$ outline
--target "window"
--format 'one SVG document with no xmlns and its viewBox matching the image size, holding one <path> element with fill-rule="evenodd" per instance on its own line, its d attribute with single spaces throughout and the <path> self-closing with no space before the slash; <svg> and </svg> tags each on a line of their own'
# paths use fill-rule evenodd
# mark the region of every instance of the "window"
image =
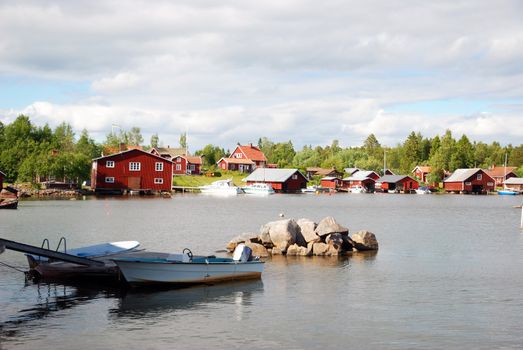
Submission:
<svg viewBox="0 0 523 350">
<path fill-rule="evenodd" d="M 242 158 L 242 154 L 240 153 L 236 153 L 235 156 L 235 158 Z"/>
<path fill-rule="evenodd" d="M 132 171 L 140 171 L 141 169 L 141 163 L 139 162 L 130 162 L 129 165 L 129 170 Z"/>
<path fill-rule="evenodd" d="M 181 164 L 176 164 L 176 170 L 179 171 L 181 170 Z"/>
<path fill-rule="evenodd" d="M 163 171 L 163 164 L 164 166 L 163 162 L 156 162 L 155 165 L 155 170 L 158 171 Z"/>
<path fill-rule="evenodd" d="M 298 178 L 297 174 L 293 174 L 295 175 L 292 175 L 292 179 L 295 180 Z"/>
<path fill-rule="evenodd" d="M 163 184 L 163 178 L 154 178 L 154 184 Z"/>
<path fill-rule="evenodd" d="M 114 168 L 115 166 L 115 162 L 113 161 L 106 161 L 106 167 L 109 168 Z"/>
<path fill-rule="evenodd" d="M 113 177 L 106 177 L 105 179 L 105 183 L 113 183 L 115 182 L 115 178 Z"/>
<path fill-rule="evenodd" d="M 193 171 L 195 170 L 195 165 L 193 164 L 190 165 L 190 170 Z"/>
<path fill-rule="evenodd" d="M 465 185 L 469 186 L 473 183 L 470 182 L 465 182 Z"/>
<path fill-rule="evenodd" d="M 178 157 L 176 160 L 176 162 L 180 163 L 181 161 L 181 157 Z"/>
<path fill-rule="evenodd" d="M 487 182 L 487 186 L 494 186 L 494 183 L 492 182 Z"/>
<path fill-rule="evenodd" d="M 478 174 L 477 175 L 477 180 L 482 180 L 482 174 L 480 173 Z"/>
</svg>

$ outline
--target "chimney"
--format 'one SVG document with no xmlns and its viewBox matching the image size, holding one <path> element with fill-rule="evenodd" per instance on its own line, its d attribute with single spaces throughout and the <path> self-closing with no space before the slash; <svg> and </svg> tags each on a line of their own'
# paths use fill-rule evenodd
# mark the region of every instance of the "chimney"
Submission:
<svg viewBox="0 0 523 350">
<path fill-rule="evenodd" d="M 120 142 L 119 147 L 120 152 L 127 150 L 125 149 L 127 148 L 125 143 L 121 143 Z"/>
<path fill-rule="evenodd" d="M 252 142 L 250 142 L 249 145 L 250 148 L 254 147 L 252 146 Z"/>
</svg>

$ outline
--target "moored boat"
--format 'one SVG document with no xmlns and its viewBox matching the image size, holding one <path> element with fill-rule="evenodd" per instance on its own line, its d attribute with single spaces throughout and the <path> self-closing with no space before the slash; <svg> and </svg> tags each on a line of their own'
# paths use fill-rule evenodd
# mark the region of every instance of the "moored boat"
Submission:
<svg viewBox="0 0 523 350">
<path fill-rule="evenodd" d="M 507 189 L 502 189 L 504 190 L 499 190 L 497 191 L 498 195 L 517 195 L 518 193 L 518 192 L 513 190 Z"/>
<path fill-rule="evenodd" d="M 363 186 L 359 185 L 356 185 L 349 188 L 349 190 L 350 193 L 365 193 L 366 191 L 366 190 Z"/>
<path fill-rule="evenodd" d="M 227 281 L 261 278 L 264 263 L 253 257 L 251 249 L 240 243 L 236 249 L 232 258 L 223 258 L 211 256 L 207 257 L 194 257 L 189 249 L 185 248 L 181 258 L 116 258 L 112 259 L 119 268 L 126 281 L 132 285 L 157 284 L 185 285 L 198 284 L 210 284 Z"/>
<path fill-rule="evenodd" d="M 266 183 L 254 183 L 243 187 L 242 190 L 247 194 L 254 194 L 265 195 L 274 194 L 275 192 L 271 185 Z"/>
<path fill-rule="evenodd" d="M 416 192 L 414 193 L 419 194 L 431 194 L 431 192 L 429 188 L 427 187 L 420 187 L 414 191 Z"/>
<path fill-rule="evenodd" d="M 214 182 L 209 185 L 201 186 L 199 188 L 202 193 L 206 194 L 225 195 L 236 195 L 242 193 L 241 189 L 233 184 L 232 179 L 228 179 L 224 180 L 219 180 Z"/>
</svg>

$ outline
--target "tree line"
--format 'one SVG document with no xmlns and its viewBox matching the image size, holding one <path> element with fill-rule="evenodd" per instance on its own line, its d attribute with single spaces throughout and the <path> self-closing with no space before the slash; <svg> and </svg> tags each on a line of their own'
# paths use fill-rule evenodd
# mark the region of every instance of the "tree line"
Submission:
<svg viewBox="0 0 523 350">
<path fill-rule="evenodd" d="M 349 167 L 353 167 L 381 172 L 384 166 L 399 174 L 410 174 L 416 165 L 429 165 L 433 169 L 428 181 L 439 182 L 449 173 L 458 168 L 487 168 L 493 165 L 502 166 L 507 156 L 507 165 L 517 167 L 518 176 L 523 177 L 523 144 L 516 146 L 509 145 L 503 146 L 498 142 L 487 143 L 471 141 L 465 134 L 456 139 L 449 129 L 443 134 L 428 139 L 419 133 L 411 132 L 403 142 L 392 147 L 382 146 L 374 134 L 370 134 L 360 147 L 341 147 L 338 140 L 333 140 L 331 144 L 324 147 L 320 146 L 304 145 L 300 151 L 294 148 L 292 141 L 282 142 L 275 142 L 266 137 L 261 137 L 257 144 L 267 157 L 269 162 L 281 167 L 293 167 L 303 169 L 310 167 L 335 168 L 339 170 Z M 32 124 L 28 116 L 20 115 L 16 120 L 6 126 L 0 122 L 0 168 L 11 181 L 36 183 L 49 178 L 74 180 L 78 183 L 85 179 L 89 179 L 92 159 L 101 156 L 103 149 L 117 151 L 120 145 L 142 146 L 144 149 L 162 146 L 158 134 L 151 135 L 150 144 L 145 144 L 139 127 L 133 127 L 128 131 L 120 129 L 118 133 L 112 131 L 107 134 L 104 142 L 97 144 L 84 129 L 78 137 L 71 126 L 65 122 L 52 129 L 47 125 L 39 126 Z M 216 145 L 209 144 L 193 153 L 203 156 L 205 167 L 212 171 L 220 157 L 229 155 L 230 151 Z M 187 136 L 182 132 L 179 142 L 181 147 L 187 147 Z"/>
</svg>

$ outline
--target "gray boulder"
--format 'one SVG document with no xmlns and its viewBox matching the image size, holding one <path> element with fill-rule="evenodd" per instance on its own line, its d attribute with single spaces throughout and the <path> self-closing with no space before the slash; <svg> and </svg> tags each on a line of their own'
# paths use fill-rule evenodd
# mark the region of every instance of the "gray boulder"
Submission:
<svg viewBox="0 0 523 350">
<path fill-rule="evenodd" d="M 302 248 L 297 244 L 292 244 L 294 245 L 290 245 L 287 249 L 286 255 L 290 256 L 294 256 L 299 255 L 298 252 L 299 252 L 299 248 Z"/>
<path fill-rule="evenodd" d="M 321 238 L 317 235 L 315 231 L 317 224 L 311 220 L 309 219 L 303 218 L 298 220 L 297 219 L 297 223 L 300 228 L 301 234 L 303 237 L 306 243 L 315 242 L 320 242 Z"/>
<path fill-rule="evenodd" d="M 329 245 L 325 243 L 321 243 L 313 243 L 313 255 L 320 256 L 326 255 L 326 254 L 329 249 Z"/>
<path fill-rule="evenodd" d="M 301 235 L 299 227 L 295 221 L 291 219 L 283 220 L 270 222 L 261 227 L 260 233 L 261 239 L 264 246 L 270 242 L 274 247 L 278 249 L 283 253 L 285 253 L 288 247 L 293 244 L 297 243 L 297 239 L 298 235 Z"/>
<path fill-rule="evenodd" d="M 318 236 L 322 237 L 326 236 L 330 234 L 337 233 L 348 235 L 349 230 L 347 229 L 349 228 L 344 227 L 337 223 L 335 219 L 332 217 L 327 217 L 323 219 L 319 222 L 319 223 L 315 230 L 315 232 Z"/>
<path fill-rule="evenodd" d="M 269 255 L 268 250 L 262 245 L 258 243 L 254 243 L 249 241 L 245 243 L 246 246 L 252 249 L 252 252 L 253 256 L 262 257 L 268 257 Z"/>
<path fill-rule="evenodd" d="M 238 244 L 247 242 L 260 243 L 261 243 L 261 241 L 257 233 L 242 233 L 234 238 L 230 241 L 228 243 L 226 247 L 226 249 L 230 252 L 234 251 L 234 250 Z"/>
<path fill-rule="evenodd" d="M 359 251 L 378 250 L 378 242 L 375 235 L 369 231 L 363 230 L 353 234 L 351 238 L 353 242 L 354 248 Z"/>
</svg>

